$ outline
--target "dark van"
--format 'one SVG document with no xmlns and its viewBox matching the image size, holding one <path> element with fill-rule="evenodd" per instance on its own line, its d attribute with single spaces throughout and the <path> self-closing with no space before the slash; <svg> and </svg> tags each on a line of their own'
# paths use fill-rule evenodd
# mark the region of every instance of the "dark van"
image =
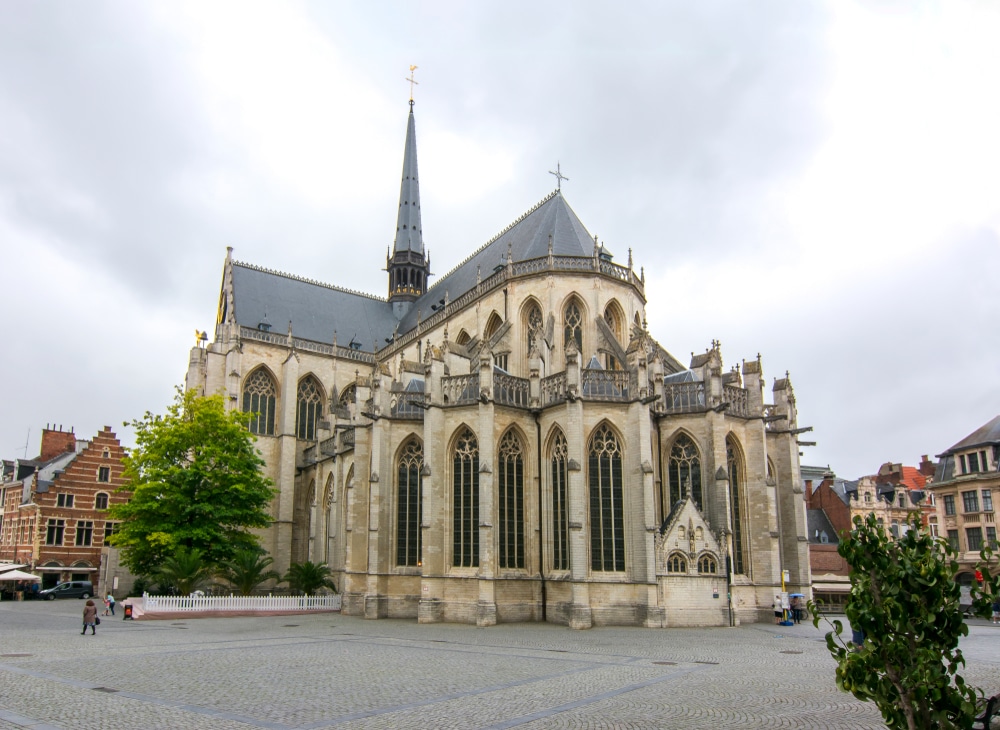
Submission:
<svg viewBox="0 0 1000 730">
<path fill-rule="evenodd" d="M 40 591 L 37 598 L 48 600 L 53 600 L 57 598 L 76 598 L 87 599 L 94 595 L 93 584 L 89 581 L 68 581 L 57 585 L 52 588 Z"/>
</svg>

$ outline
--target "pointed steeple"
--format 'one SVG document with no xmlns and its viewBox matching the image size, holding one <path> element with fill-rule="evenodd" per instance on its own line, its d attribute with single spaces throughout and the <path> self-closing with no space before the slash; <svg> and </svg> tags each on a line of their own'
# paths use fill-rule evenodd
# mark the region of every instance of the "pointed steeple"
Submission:
<svg viewBox="0 0 1000 730">
<path fill-rule="evenodd" d="M 411 97 L 407 126 L 397 222 L 393 251 L 387 257 L 387 269 L 389 276 L 389 301 L 394 303 L 397 316 L 402 317 L 408 309 L 408 303 L 412 302 L 427 291 L 430 272 L 429 258 L 424 249 L 422 236 L 414 111 L 414 103 Z"/>
<path fill-rule="evenodd" d="M 415 125 L 413 109 L 414 102 L 410 100 L 410 111 L 408 118 L 405 146 L 394 249 L 395 252 L 412 251 L 424 254 L 422 237 Z"/>
</svg>

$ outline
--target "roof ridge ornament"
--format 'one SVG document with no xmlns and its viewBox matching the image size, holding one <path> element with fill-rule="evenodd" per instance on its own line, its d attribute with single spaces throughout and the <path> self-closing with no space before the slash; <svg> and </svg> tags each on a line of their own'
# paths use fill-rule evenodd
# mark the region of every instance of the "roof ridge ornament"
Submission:
<svg viewBox="0 0 1000 730">
<path fill-rule="evenodd" d="M 556 171 L 549 171 L 549 173 L 555 176 L 557 180 L 557 192 L 561 192 L 561 182 L 564 180 L 568 181 L 569 178 L 561 174 L 560 164 L 557 160 L 557 167 Z"/>
</svg>

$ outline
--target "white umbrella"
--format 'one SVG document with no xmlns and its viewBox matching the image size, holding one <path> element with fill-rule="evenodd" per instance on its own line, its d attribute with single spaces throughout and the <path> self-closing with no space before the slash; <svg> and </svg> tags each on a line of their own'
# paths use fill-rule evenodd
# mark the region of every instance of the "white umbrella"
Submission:
<svg viewBox="0 0 1000 730">
<path fill-rule="evenodd" d="M 14 581 L 18 580 L 25 581 L 32 581 L 36 582 L 41 581 L 40 577 L 16 569 L 0 573 L 0 581 Z"/>
<path fill-rule="evenodd" d="M 25 564 L 7 563 L 0 563 L 0 574 L 9 570 L 22 568 L 27 566 Z"/>
</svg>

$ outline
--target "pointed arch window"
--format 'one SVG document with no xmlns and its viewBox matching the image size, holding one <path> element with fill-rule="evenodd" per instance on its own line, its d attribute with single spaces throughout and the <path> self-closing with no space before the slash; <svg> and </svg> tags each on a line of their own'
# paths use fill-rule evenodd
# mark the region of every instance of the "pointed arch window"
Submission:
<svg viewBox="0 0 1000 730">
<path fill-rule="evenodd" d="M 738 448 L 731 437 L 727 437 L 726 442 L 727 470 L 729 481 L 731 512 L 731 523 L 730 528 L 733 534 L 733 572 L 737 574 L 746 574 L 746 539 L 744 527 L 743 482 L 743 470 Z"/>
<path fill-rule="evenodd" d="M 498 451 L 499 546 L 499 567 L 509 569 L 521 569 L 525 568 L 524 501 L 524 463 L 523 448 L 520 440 L 512 431 L 508 431 L 500 440 Z"/>
<path fill-rule="evenodd" d="M 579 304 L 575 299 L 569 302 L 564 311 L 564 343 L 567 347 L 571 341 L 574 342 L 577 350 L 581 352 L 583 348 L 582 335 L 582 316 Z"/>
<path fill-rule="evenodd" d="M 698 570 L 699 574 L 717 574 L 717 563 L 713 557 L 706 555 L 699 558 L 698 565 Z"/>
<path fill-rule="evenodd" d="M 670 555 L 667 562 L 667 572 L 676 574 L 678 573 L 682 574 L 687 573 L 687 559 L 680 553 L 675 552 Z"/>
<path fill-rule="evenodd" d="M 397 464 L 397 512 L 396 531 L 397 565 L 412 567 L 421 565 L 421 529 L 422 503 L 421 498 L 423 457 L 422 446 L 416 438 L 410 438 L 402 449 Z"/>
<path fill-rule="evenodd" d="M 589 449 L 588 472 L 590 499 L 591 564 L 593 571 L 625 571 L 622 451 L 616 435 L 607 424 L 602 424 L 592 438 Z"/>
<path fill-rule="evenodd" d="M 605 322 L 620 345 L 622 336 L 620 318 L 614 306 L 610 304 L 606 307 L 604 314 Z M 622 364 L 611 353 L 606 353 L 606 370 L 618 370 L 622 369 Z"/>
<path fill-rule="evenodd" d="M 527 326 L 526 330 L 527 336 L 527 345 L 526 352 L 530 354 L 533 349 L 541 350 L 541 343 L 543 331 L 543 320 L 540 307 L 536 304 L 532 304 L 528 310 L 527 315 Z"/>
<path fill-rule="evenodd" d="M 702 486 L 700 456 L 697 448 L 692 439 L 685 434 L 681 434 L 674 442 L 671 448 L 668 464 L 669 503 L 661 506 L 664 516 L 668 515 L 673 506 L 684 496 L 689 496 L 698 508 L 702 508 Z"/>
<path fill-rule="evenodd" d="M 552 568 L 556 570 L 569 570 L 568 505 L 567 497 L 568 491 L 568 445 L 565 437 L 561 432 L 554 438 L 551 454 L 551 476 L 553 545 Z"/>
<path fill-rule="evenodd" d="M 453 565 L 457 567 L 479 567 L 479 455 L 478 442 L 474 434 L 467 427 L 460 435 L 455 446 L 453 456 Z"/>
<path fill-rule="evenodd" d="M 276 396 L 277 389 L 273 380 L 265 370 L 261 368 L 251 373 L 244 383 L 242 405 L 243 412 L 252 414 L 248 423 L 248 427 L 251 433 L 259 435 L 274 435 Z"/>
<path fill-rule="evenodd" d="M 298 387 L 297 396 L 296 434 L 298 439 L 314 440 L 316 436 L 316 429 L 322 406 L 322 397 L 320 388 L 315 378 L 309 376 L 301 381 Z"/>
</svg>

